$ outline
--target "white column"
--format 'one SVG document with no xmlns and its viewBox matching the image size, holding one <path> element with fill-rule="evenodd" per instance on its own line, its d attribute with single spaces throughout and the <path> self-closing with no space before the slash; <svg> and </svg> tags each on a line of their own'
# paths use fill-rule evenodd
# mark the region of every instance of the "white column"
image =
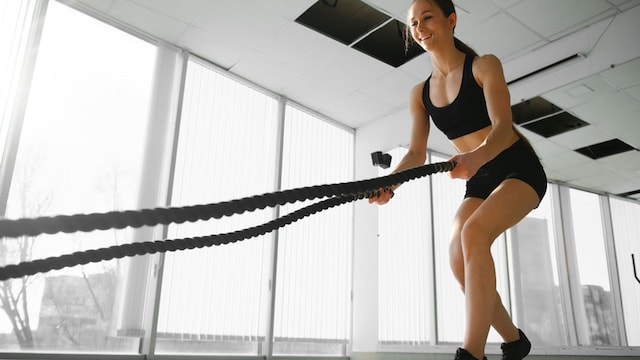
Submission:
<svg viewBox="0 0 640 360">
<path fill-rule="evenodd" d="M 160 44 L 157 53 L 152 99 L 150 105 L 149 118 L 138 204 L 138 209 L 165 207 L 170 204 L 170 193 L 172 186 L 172 176 L 177 144 L 183 84 L 186 71 L 187 54 L 170 46 Z M 129 259 L 125 279 L 121 282 L 118 297 L 122 300 L 117 302 L 121 307 L 117 324 L 118 334 L 122 336 L 138 336 L 143 339 L 140 348 L 141 354 L 152 355 L 154 351 L 157 316 L 161 291 L 163 254 L 135 256 Z M 133 242 L 139 242 L 163 239 L 166 235 L 166 227 L 159 227 L 134 229 Z"/>
</svg>

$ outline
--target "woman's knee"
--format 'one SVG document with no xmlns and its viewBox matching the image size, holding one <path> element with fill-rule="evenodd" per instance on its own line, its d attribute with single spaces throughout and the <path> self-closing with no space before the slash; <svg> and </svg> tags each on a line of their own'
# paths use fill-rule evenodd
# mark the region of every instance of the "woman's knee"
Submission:
<svg viewBox="0 0 640 360">
<path fill-rule="evenodd" d="M 465 259 L 478 252 L 485 252 L 490 251 L 490 247 L 493 240 L 491 232 L 485 225 L 477 221 L 470 220 L 465 223 L 460 232 L 460 245 L 462 254 Z"/>
</svg>

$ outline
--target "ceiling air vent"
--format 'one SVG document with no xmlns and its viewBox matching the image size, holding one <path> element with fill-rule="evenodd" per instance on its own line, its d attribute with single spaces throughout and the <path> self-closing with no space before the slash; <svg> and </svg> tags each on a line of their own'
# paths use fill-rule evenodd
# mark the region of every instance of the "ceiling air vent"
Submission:
<svg viewBox="0 0 640 360">
<path fill-rule="evenodd" d="M 382 24 L 391 17 L 358 0 L 341 1 L 337 0 L 324 0 L 318 1 L 297 18 L 295 21 L 346 45 L 350 45 L 354 42 Z"/>
<path fill-rule="evenodd" d="M 588 123 L 576 117 L 565 111 L 560 112 L 545 118 L 522 125 L 525 128 L 537 134 L 547 138 L 590 125 Z"/>
<path fill-rule="evenodd" d="M 296 22 L 396 68 L 425 52 L 416 44 L 412 42 L 408 49 L 405 48 L 404 24 L 359 0 L 324 0 L 317 2 L 296 19 Z"/>
<path fill-rule="evenodd" d="M 604 157 L 613 155 L 632 150 L 635 150 L 635 148 L 621 140 L 617 139 L 614 139 L 577 149 L 575 151 L 593 159 L 599 159 Z"/>
</svg>

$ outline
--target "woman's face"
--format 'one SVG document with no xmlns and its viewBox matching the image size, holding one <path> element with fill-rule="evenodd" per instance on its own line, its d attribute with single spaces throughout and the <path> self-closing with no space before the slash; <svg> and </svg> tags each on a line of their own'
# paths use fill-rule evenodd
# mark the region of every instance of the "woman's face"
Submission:
<svg viewBox="0 0 640 360">
<path fill-rule="evenodd" d="M 456 16 L 453 12 L 449 17 L 445 17 L 441 9 L 431 1 L 427 0 L 415 0 L 409 10 L 408 17 L 408 21 L 413 39 L 423 48 L 428 51 L 432 50 L 441 44 L 446 41 L 451 41 L 453 37 L 453 31 L 456 21 Z"/>
</svg>

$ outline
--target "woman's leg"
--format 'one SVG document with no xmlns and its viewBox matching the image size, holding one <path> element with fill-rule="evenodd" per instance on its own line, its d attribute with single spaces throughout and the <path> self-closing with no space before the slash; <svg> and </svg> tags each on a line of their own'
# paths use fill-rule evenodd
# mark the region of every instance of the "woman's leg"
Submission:
<svg viewBox="0 0 640 360">
<path fill-rule="evenodd" d="M 466 221 L 477 208 L 482 204 L 483 200 L 478 198 L 467 198 L 462 203 L 455 217 L 451 236 L 450 251 L 450 265 L 453 273 L 460 285 L 462 291 L 464 292 L 465 283 L 464 266 L 464 258 L 462 253 L 461 238 L 460 234 L 462 227 Z M 496 293 L 496 298 L 491 325 L 503 339 L 506 344 L 519 339 L 519 335 L 517 327 L 513 323 L 511 317 L 504 306 L 498 293 Z"/>
<path fill-rule="evenodd" d="M 464 262 L 464 270 L 466 325 L 463 347 L 477 358 L 482 359 L 489 329 L 494 319 L 494 312 L 497 300 L 495 269 L 490 250 L 493 241 L 502 233 L 525 217 L 539 202 L 538 196 L 532 187 L 520 180 L 514 179 L 507 179 L 497 188 L 468 216 L 460 231 L 461 236 L 460 241 Z"/>
</svg>

